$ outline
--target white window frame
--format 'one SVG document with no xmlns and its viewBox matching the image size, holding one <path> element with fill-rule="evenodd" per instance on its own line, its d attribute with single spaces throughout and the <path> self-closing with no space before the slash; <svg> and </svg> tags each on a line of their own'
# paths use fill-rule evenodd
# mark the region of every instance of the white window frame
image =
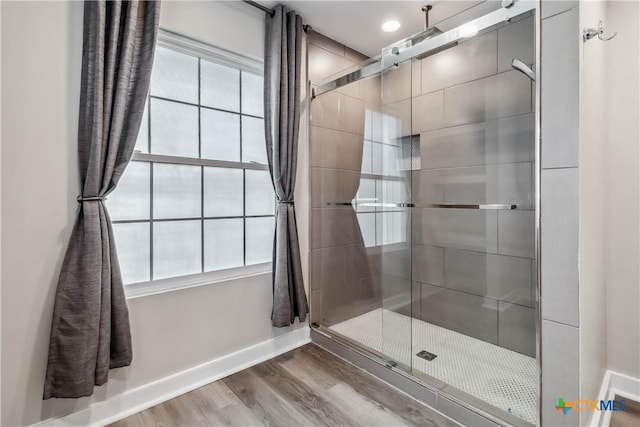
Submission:
<svg viewBox="0 0 640 427">
<path fill-rule="evenodd" d="M 125 285 L 125 291 L 127 299 L 137 298 L 172 291 L 230 281 L 253 276 L 269 274 L 272 268 L 271 262 L 262 263 L 168 278 L 145 281 Z M 259 74 L 263 74 L 263 61 L 204 43 L 161 28 L 158 35 L 158 45 L 185 54 L 243 71 Z M 171 156 L 145 153 L 135 151 L 132 157 L 131 161 L 217 167 L 250 170 L 268 170 L 268 165 L 255 162 L 242 162 Z M 141 222 L 133 220 L 114 220 L 114 224 Z M 254 216 L 244 216 L 241 218 L 250 218 Z M 151 217 L 148 222 L 154 222 Z M 175 221 L 189 219 L 182 218 Z"/>
</svg>

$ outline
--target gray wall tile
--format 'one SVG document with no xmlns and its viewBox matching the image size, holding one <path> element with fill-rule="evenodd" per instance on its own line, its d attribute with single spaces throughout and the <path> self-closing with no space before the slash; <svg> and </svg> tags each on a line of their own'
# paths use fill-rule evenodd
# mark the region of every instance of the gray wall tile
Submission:
<svg viewBox="0 0 640 427">
<path fill-rule="evenodd" d="M 497 163 L 503 163 L 535 161 L 535 114 L 527 114 L 519 116 L 501 119 L 497 120 L 497 139 L 498 143 L 497 158 Z"/>
<path fill-rule="evenodd" d="M 345 47 L 345 56 L 346 58 L 356 62 L 360 65 L 362 65 L 367 62 L 370 58 L 366 55 L 353 49 L 346 46 Z"/>
<path fill-rule="evenodd" d="M 313 217 L 311 228 L 311 249 L 317 249 L 327 247 L 343 245 L 360 242 L 362 238 L 359 228 L 356 215 L 351 207 L 343 208 L 314 208 L 312 213 Z"/>
<path fill-rule="evenodd" d="M 343 170 L 342 173 L 343 184 L 342 187 L 342 195 L 341 193 L 342 200 L 351 201 L 356 198 L 357 193 L 360 185 L 361 179 L 361 175 L 360 171 L 348 170 Z"/>
<path fill-rule="evenodd" d="M 380 277 L 381 283 L 380 283 L 382 295 L 382 307 L 384 308 L 406 316 L 411 316 L 412 310 L 412 285 L 410 279 L 382 274 Z M 408 325 L 407 329 L 410 333 L 410 326 Z"/>
<path fill-rule="evenodd" d="M 364 212 L 362 213 L 358 213 L 357 216 L 358 222 L 363 239 L 363 242 L 366 247 L 372 247 L 376 245 L 376 235 L 375 212 Z"/>
<path fill-rule="evenodd" d="M 427 208 L 418 212 L 414 209 L 412 228 L 414 243 L 428 245 L 496 253 L 498 249 L 497 234 L 497 212 L 484 210 L 433 209 Z"/>
<path fill-rule="evenodd" d="M 566 168 L 568 169 L 542 170 L 542 198 L 541 202 L 543 235 L 541 241 L 542 256 L 541 260 L 542 282 L 542 314 L 543 318 L 575 326 L 579 325 L 578 299 L 579 291 L 579 204 L 578 196 L 579 186 L 578 168 Z"/>
<path fill-rule="evenodd" d="M 413 98 L 411 111 L 412 115 L 412 134 L 414 134 L 443 127 L 443 91 L 440 91 Z"/>
<path fill-rule="evenodd" d="M 412 272 L 413 280 L 420 282 L 437 286 L 444 286 L 444 252 L 443 248 L 428 246 L 412 244 L 413 252 L 411 256 L 412 266 Z"/>
<path fill-rule="evenodd" d="M 309 38 L 310 43 L 316 46 L 332 52 L 344 58 L 345 54 L 345 46 L 342 44 L 320 33 L 314 31 L 310 33 Z M 311 69 L 311 63 L 310 66 Z"/>
<path fill-rule="evenodd" d="M 323 320 L 325 324 L 330 325 L 340 322 L 365 313 L 381 306 L 381 301 L 379 288 L 380 284 L 379 280 L 374 278 L 366 278 L 361 280 L 346 282 L 342 285 L 336 286 L 331 285 L 322 289 L 322 300 Z"/>
<path fill-rule="evenodd" d="M 579 5 L 579 0 L 541 0 L 541 17 L 544 19 L 549 17 L 566 11 L 575 7 Z"/>
<path fill-rule="evenodd" d="M 433 2 L 434 6 L 430 13 L 429 17 L 430 25 L 434 25 L 460 14 L 463 13 L 463 17 L 472 7 L 474 12 L 479 10 L 488 13 L 500 7 L 500 3 L 496 2 L 490 2 L 488 4 L 482 0 L 466 0 L 462 1 Z"/>
<path fill-rule="evenodd" d="M 411 62 L 405 62 L 396 67 L 385 71 L 381 76 L 382 98 L 382 103 L 387 104 L 394 103 L 398 101 L 411 98 L 411 93 L 412 73 Z"/>
<path fill-rule="evenodd" d="M 499 333 L 498 340 L 498 345 L 532 357 L 536 357 L 536 313 L 534 308 L 517 305 L 499 301 L 498 310 L 498 329 Z"/>
<path fill-rule="evenodd" d="M 367 139 L 378 142 L 383 142 L 382 127 L 383 123 L 382 106 L 380 105 L 375 105 L 367 104 L 365 114 L 365 122 L 366 120 L 365 130 L 369 134 L 365 133 L 365 139 Z"/>
<path fill-rule="evenodd" d="M 350 202 L 355 198 L 360 186 L 360 172 L 349 170 L 322 168 L 313 167 L 312 170 L 311 198 L 313 207 L 327 207 L 328 203 L 337 202 Z"/>
<path fill-rule="evenodd" d="M 316 290 L 311 292 L 310 301 L 310 312 L 311 322 L 320 324 L 322 321 L 322 290 Z"/>
<path fill-rule="evenodd" d="M 572 167 L 578 165 L 578 149 L 579 83 L 579 55 L 581 42 L 579 24 L 579 14 L 577 8 L 544 20 L 542 24 L 542 43 L 541 92 L 541 107 L 544 114 L 541 121 L 542 157 L 542 168 Z"/>
<path fill-rule="evenodd" d="M 343 94 L 353 98 L 359 99 L 364 101 L 364 98 L 362 81 L 357 81 L 341 87 L 336 89 L 335 88 L 335 92 Z M 361 68 L 359 65 L 355 64 L 347 68 L 324 79 L 320 84 L 328 83 L 353 72 Z"/>
<path fill-rule="evenodd" d="M 368 253 L 366 248 L 360 243 L 343 246 L 343 272 L 345 282 L 356 282 L 363 278 L 374 276 L 380 273 L 379 259 L 375 256 L 370 256 Z"/>
<path fill-rule="evenodd" d="M 311 105 L 311 124 L 315 126 L 346 132 L 358 135 L 364 135 L 365 125 L 365 103 L 355 98 L 334 91 L 318 96 Z"/>
<path fill-rule="evenodd" d="M 444 249 L 444 256 L 444 286 L 477 295 L 520 304 L 533 306 L 532 291 L 534 284 L 532 277 L 531 260 L 522 258 L 453 249 Z"/>
<path fill-rule="evenodd" d="M 378 74 L 378 76 L 367 78 L 360 81 L 361 85 L 361 95 L 363 100 L 369 105 L 369 104 L 377 106 L 381 104 L 381 78 Z"/>
<path fill-rule="evenodd" d="M 334 202 L 344 202 L 348 201 L 346 198 L 343 183 L 343 171 L 336 169 L 321 168 L 321 194 L 320 201 L 322 207 L 327 206 L 327 203 Z"/>
<path fill-rule="evenodd" d="M 328 286 L 323 289 L 321 293 L 322 299 L 322 315 L 323 323 L 329 326 L 342 321 L 349 319 L 355 311 L 354 302 L 356 300 L 353 286 L 348 286 Z"/>
<path fill-rule="evenodd" d="M 512 69 L 511 63 L 513 59 L 518 59 L 526 64 L 531 65 L 535 63 L 535 58 L 534 17 L 533 16 L 517 21 L 498 30 L 498 72 L 507 71 Z"/>
<path fill-rule="evenodd" d="M 445 89 L 444 94 L 444 122 L 446 126 L 452 126 L 470 123 L 481 122 L 497 118 L 502 118 L 531 112 L 531 88 L 530 79 L 514 70 Z M 418 129 L 421 131 L 429 129 Z"/>
<path fill-rule="evenodd" d="M 428 93 L 448 87 L 467 82 L 497 73 L 497 31 L 492 32 L 472 38 L 453 47 L 426 58 L 422 60 L 422 70 L 421 89 L 422 93 Z"/>
<path fill-rule="evenodd" d="M 444 203 L 444 191 L 442 183 L 442 176 L 443 172 L 440 170 L 421 170 L 412 172 L 412 191 L 411 195 L 413 203 L 417 206 L 424 206 L 428 204 L 439 203 Z"/>
<path fill-rule="evenodd" d="M 382 108 L 383 113 L 382 118 L 382 142 L 389 144 L 397 144 L 397 139 L 412 134 L 412 102 L 410 98 L 407 99 L 383 105 Z"/>
<path fill-rule="evenodd" d="M 312 207 L 327 207 L 329 203 L 336 202 L 349 202 L 354 199 L 358 190 L 360 183 L 360 173 L 356 171 L 313 167 L 311 172 L 312 174 L 311 193 Z"/>
<path fill-rule="evenodd" d="M 395 243 L 402 243 L 407 241 L 408 237 L 407 233 L 410 232 L 408 221 L 410 220 L 408 212 L 398 211 L 392 212 L 376 213 L 376 236 L 378 245 L 387 245 Z"/>
<path fill-rule="evenodd" d="M 442 171 L 442 185 L 444 189 L 444 203 L 477 204 L 517 204 L 520 209 L 532 209 L 532 170 L 531 163 L 512 163 L 495 165 L 453 168 Z"/>
<path fill-rule="evenodd" d="M 327 286 L 327 284 L 340 284 L 344 283 L 345 277 L 345 246 L 337 246 L 335 247 L 318 249 L 311 251 L 311 286 L 312 290 L 317 290 Z"/>
<path fill-rule="evenodd" d="M 363 153 L 363 137 L 358 135 L 315 126 L 311 126 L 310 138 L 311 152 L 311 157 L 310 161 L 312 166 L 360 171 L 361 170 Z"/>
<path fill-rule="evenodd" d="M 510 210 L 512 211 L 498 211 L 498 253 L 506 255 L 531 258 L 535 258 L 535 215 L 534 211 Z"/>
<path fill-rule="evenodd" d="M 328 78 L 336 73 L 354 66 L 354 62 L 334 52 L 332 52 L 323 48 L 317 48 L 313 49 L 309 49 L 309 80 L 314 84 L 322 84 Z"/>
<path fill-rule="evenodd" d="M 421 72 L 422 61 L 415 59 L 412 60 L 411 83 L 412 97 L 418 96 L 422 94 L 421 89 L 421 81 L 422 77 Z"/>
<path fill-rule="evenodd" d="M 411 247 L 409 243 L 401 243 L 399 244 L 391 245 L 383 250 L 381 254 L 381 272 L 385 275 L 405 278 L 409 279 L 411 274 Z"/>
<path fill-rule="evenodd" d="M 580 398 L 579 377 L 579 329 L 547 320 L 542 320 L 542 329 L 542 426 L 579 426 L 579 412 L 571 411 L 565 415 L 561 412 L 555 409 L 558 398 L 562 397 L 568 400 L 574 400 Z"/>
<path fill-rule="evenodd" d="M 421 134 L 421 164 L 423 169 L 449 167 L 482 165 L 500 163 L 530 162 L 534 160 L 535 118 L 533 114 L 518 116 L 485 122 L 458 126 L 427 132 Z"/>
<path fill-rule="evenodd" d="M 421 320 L 465 334 L 494 344 L 498 344 L 498 330 L 497 301 L 453 290 L 423 284 L 421 292 Z"/>
<path fill-rule="evenodd" d="M 313 167 L 310 170 L 310 194 L 311 206 L 317 208 L 321 207 L 321 197 L 322 181 L 322 169 Z"/>
</svg>

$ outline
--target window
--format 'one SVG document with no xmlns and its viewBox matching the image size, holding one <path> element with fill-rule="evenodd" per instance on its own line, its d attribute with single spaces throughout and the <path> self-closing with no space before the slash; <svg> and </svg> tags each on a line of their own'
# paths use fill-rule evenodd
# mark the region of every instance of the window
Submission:
<svg viewBox="0 0 640 427">
<path fill-rule="evenodd" d="M 135 153 L 116 190 L 108 198 L 107 204 L 112 220 L 122 273 L 126 284 L 150 281 L 264 263 L 271 261 L 275 207 L 275 198 L 266 163 L 263 116 L 263 80 L 259 63 L 182 38 L 167 32 L 161 32 L 152 73 L 151 86 Z"/>
</svg>

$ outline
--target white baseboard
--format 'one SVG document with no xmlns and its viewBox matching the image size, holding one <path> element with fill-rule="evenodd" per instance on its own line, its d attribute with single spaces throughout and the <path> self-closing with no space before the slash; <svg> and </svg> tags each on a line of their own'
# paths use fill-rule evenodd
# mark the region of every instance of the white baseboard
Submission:
<svg viewBox="0 0 640 427">
<path fill-rule="evenodd" d="M 609 370 L 605 373 L 598 397 L 599 400 L 610 400 L 614 399 L 616 395 L 624 398 L 640 402 L 640 379 Z M 592 419 L 589 426 L 596 427 L 608 427 L 610 422 L 611 415 L 611 411 L 593 411 Z"/>
<path fill-rule="evenodd" d="M 38 427 L 67 426 L 102 426 L 116 421 L 235 373 L 292 350 L 310 342 L 310 331 L 308 327 L 303 326 L 295 330 L 180 372 L 109 398 L 104 401 L 93 403 L 89 407 L 60 418 L 49 419 L 33 425 Z"/>
</svg>

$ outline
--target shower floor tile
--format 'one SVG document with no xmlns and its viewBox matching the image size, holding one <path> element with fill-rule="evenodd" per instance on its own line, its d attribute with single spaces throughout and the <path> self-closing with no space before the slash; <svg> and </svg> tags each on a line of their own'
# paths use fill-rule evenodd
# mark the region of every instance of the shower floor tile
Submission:
<svg viewBox="0 0 640 427">
<path fill-rule="evenodd" d="M 330 329 L 406 365 L 410 365 L 414 369 L 436 378 L 458 389 L 534 424 L 537 418 L 537 366 L 536 359 L 429 323 L 384 309 L 377 309 L 334 325 Z M 434 359 L 429 361 L 417 356 L 417 353 L 424 350 L 436 355 Z"/>
</svg>

